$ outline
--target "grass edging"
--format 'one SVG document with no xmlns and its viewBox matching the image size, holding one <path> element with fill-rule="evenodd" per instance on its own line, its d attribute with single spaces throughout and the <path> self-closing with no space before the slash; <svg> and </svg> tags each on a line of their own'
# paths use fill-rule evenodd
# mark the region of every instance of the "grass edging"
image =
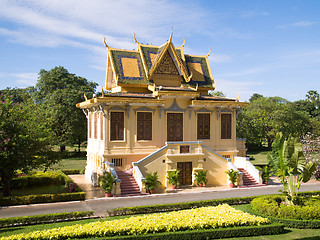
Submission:
<svg viewBox="0 0 320 240">
<path fill-rule="evenodd" d="M 67 212 L 63 213 L 45 214 L 29 216 L 17 217 L 4 218 L 0 218 L 0 228 L 11 227 L 30 225 L 49 223 L 68 221 L 79 220 L 93 216 L 94 211 L 82 211 L 78 212 Z"/>
<path fill-rule="evenodd" d="M 110 217 L 113 216 L 120 216 L 140 214 L 144 214 L 161 212 L 165 212 L 182 210 L 203 207 L 212 206 L 216 206 L 222 204 L 236 205 L 245 204 L 249 204 L 255 196 L 253 197 L 244 197 L 230 198 L 218 199 L 198 201 L 167 204 L 163 204 L 151 205 L 131 207 L 116 208 L 111 210 L 107 210 L 106 215 Z"/>
<path fill-rule="evenodd" d="M 280 224 L 276 223 L 272 223 L 272 224 L 256 226 L 247 226 L 222 228 L 199 230 L 192 230 L 173 232 L 169 232 L 149 234 L 138 235 L 122 236 L 106 237 L 102 238 L 111 240 L 114 239 L 123 239 L 146 240 L 144 239 L 160 240 L 167 239 L 165 240 L 197 239 L 215 239 L 224 238 L 241 237 L 245 237 L 265 235 L 273 235 L 280 234 L 284 233 L 284 226 Z"/>
</svg>

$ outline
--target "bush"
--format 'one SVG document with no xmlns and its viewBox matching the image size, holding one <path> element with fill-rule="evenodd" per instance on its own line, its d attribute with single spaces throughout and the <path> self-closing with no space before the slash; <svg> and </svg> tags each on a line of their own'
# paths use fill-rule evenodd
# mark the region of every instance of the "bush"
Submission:
<svg viewBox="0 0 320 240">
<path fill-rule="evenodd" d="M 72 193 L 52 194 L 43 194 L 33 195 L 19 196 L 1 197 L 0 200 L 0 206 L 23 205 L 41 203 L 46 203 L 57 202 L 68 201 L 85 200 L 85 196 L 86 196 L 85 192 L 75 192 L 77 193 Z"/>
<path fill-rule="evenodd" d="M 50 185 L 68 185 L 68 184 L 73 182 L 68 176 L 61 171 L 53 172 L 54 171 L 50 171 L 44 172 L 40 171 L 30 175 L 18 177 L 12 179 L 10 185 L 12 189 L 30 188 L 31 187 Z"/>
<path fill-rule="evenodd" d="M 64 169 L 60 171 L 64 172 L 63 173 L 67 175 L 80 174 L 81 170 L 79 169 Z"/>
<path fill-rule="evenodd" d="M 288 219 L 307 220 L 320 220 L 320 197 L 316 196 L 310 197 L 309 198 L 303 197 L 299 197 L 300 205 L 287 205 L 283 204 L 284 200 L 284 196 L 265 196 L 263 197 L 258 197 L 252 200 L 251 206 L 254 211 L 264 215 L 269 216 Z"/>
<path fill-rule="evenodd" d="M 92 211 L 83 212 L 85 211 L 81 212 L 68 212 L 64 213 L 46 214 L 30 216 L 17 217 L 5 218 L 0 218 L 0 228 L 17 226 L 26 225 L 39 224 L 57 222 L 74 220 L 78 220 L 92 216 L 94 212 Z"/>
</svg>

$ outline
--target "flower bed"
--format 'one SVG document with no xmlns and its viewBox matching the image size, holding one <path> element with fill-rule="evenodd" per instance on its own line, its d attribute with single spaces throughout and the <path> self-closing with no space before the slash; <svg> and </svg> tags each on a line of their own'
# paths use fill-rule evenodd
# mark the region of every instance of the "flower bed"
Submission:
<svg viewBox="0 0 320 240">
<path fill-rule="evenodd" d="M 174 232 L 178 231 L 195 230 L 241 226 L 254 226 L 268 223 L 268 219 L 260 217 L 258 217 L 236 210 L 228 205 L 222 205 L 215 207 L 209 207 L 165 213 L 162 213 L 139 216 L 117 220 L 89 223 L 90 224 L 68 226 L 54 229 L 50 229 L 42 231 L 37 231 L 25 234 L 21 234 L 8 237 L 1 238 L 1 240 L 10 239 L 59 239 L 76 238 L 99 237 L 133 235 L 138 235 L 151 233 Z"/>
</svg>

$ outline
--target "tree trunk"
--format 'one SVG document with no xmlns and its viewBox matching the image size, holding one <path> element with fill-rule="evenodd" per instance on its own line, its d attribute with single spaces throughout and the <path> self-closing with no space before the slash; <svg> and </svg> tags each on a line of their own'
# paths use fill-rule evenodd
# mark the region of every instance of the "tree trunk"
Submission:
<svg viewBox="0 0 320 240">
<path fill-rule="evenodd" d="M 60 145 L 60 152 L 64 152 L 66 148 L 65 145 Z"/>
<path fill-rule="evenodd" d="M 268 150 L 272 150 L 272 139 L 268 137 L 267 138 Z"/>
<path fill-rule="evenodd" d="M 11 196 L 10 182 L 11 178 L 7 176 L 2 175 L 1 177 L 2 181 L 3 189 L 3 196 L 6 197 Z"/>
</svg>

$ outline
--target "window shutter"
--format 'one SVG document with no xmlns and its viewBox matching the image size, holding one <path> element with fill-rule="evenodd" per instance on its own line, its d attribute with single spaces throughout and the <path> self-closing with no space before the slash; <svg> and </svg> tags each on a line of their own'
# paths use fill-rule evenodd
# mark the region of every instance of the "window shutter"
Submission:
<svg viewBox="0 0 320 240">
<path fill-rule="evenodd" d="M 200 113 L 198 114 L 197 129 L 197 139 L 210 139 L 210 113 Z"/>
<path fill-rule="evenodd" d="M 150 112 L 138 112 L 137 115 L 137 140 L 152 140 L 152 113 Z"/>
<path fill-rule="evenodd" d="M 124 113 L 122 112 L 111 112 L 111 124 L 110 129 L 111 127 L 111 141 L 116 140 L 124 140 Z"/>
<path fill-rule="evenodd" d="M 224 139 L 231 139 L 231 114 L 221 114 L 221 138 Z"/>
</svg>

